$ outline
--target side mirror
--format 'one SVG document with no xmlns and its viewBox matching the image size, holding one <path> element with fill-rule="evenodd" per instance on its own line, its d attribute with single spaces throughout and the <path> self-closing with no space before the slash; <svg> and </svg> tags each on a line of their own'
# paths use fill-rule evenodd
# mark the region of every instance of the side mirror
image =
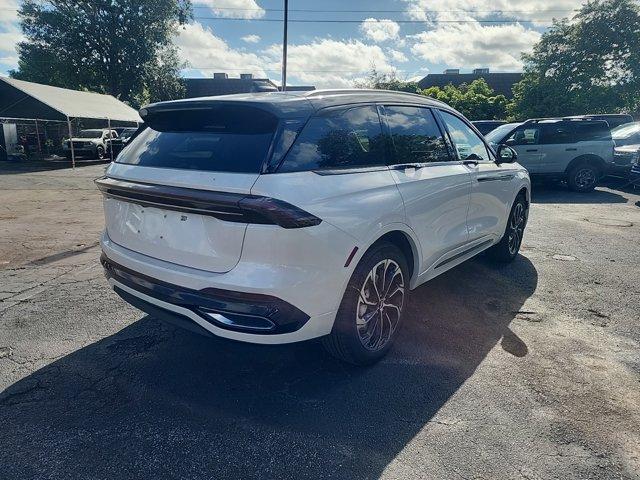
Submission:
<svg viewBox="0 0 640 480">
<path fill-rule="evenodd" d="M 497 153 L 498 159 L 498 163 L 514 163 L 517 159 L 517 155 L 516 151 L 509 146 L 504 144 L 498 145 Z"/>
<path fill-rule="evenodd" d="M 512 138 L 510 138 L 503 143 L 508 146 L 512 146 L 516 145 L 516 140 Z"/>
</svg>

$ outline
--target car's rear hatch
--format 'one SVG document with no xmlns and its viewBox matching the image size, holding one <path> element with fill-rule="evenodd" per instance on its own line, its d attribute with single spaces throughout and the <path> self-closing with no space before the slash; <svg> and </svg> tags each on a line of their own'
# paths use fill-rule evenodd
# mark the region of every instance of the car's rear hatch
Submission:
<svg viewBox="0 0 640 480">
<path fill-rule="evenodd" d="M 148 112 L 145 119 L 147 127 L 132 139 L 107 171 L 107 177 L 96 182 L 105 195 L 105 210 L 107 234 L 113 242 L 135 252 L 176 264 L 214 272 L 226 272 L 233 268 L 240 259 L 246 226 L 246 214 L 238 205 L 249 193 L 267 158 L 278 123 L 277 116 L 253 106 L 218 104 L 194 108 L 188 104 Z"/>
</svg>

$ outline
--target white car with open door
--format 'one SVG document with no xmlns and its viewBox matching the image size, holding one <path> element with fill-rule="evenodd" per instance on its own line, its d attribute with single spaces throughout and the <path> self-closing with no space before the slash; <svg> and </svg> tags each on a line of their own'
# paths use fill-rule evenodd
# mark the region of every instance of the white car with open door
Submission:
<svg viewBox="0 0 640 480">
<path fill-rule="evenodd" d="M 516 258 L 526 224 L 530 197 L 530 182 L 526 170 L 515 162 L 515 153 L 507 146 L 492 150 L 469 122 L 445 104 L 423 96 L 385 91 L 348 90 L 246 94 L 158 103 L 140 110 L 146 127 L 131 140 L 97 184 L 104 195 L 106 229 L 102 238 L 102 261 L 110 284 L 125 300 L 149 314 L 203 333 L 254 343 L 277 344 L 322 337 L 329 352 L 346 361 L 362 365 L 377 360 L 388 351 L 402 322 L 409 290 L 485 250 L 499 262 Z"/>
</svg>

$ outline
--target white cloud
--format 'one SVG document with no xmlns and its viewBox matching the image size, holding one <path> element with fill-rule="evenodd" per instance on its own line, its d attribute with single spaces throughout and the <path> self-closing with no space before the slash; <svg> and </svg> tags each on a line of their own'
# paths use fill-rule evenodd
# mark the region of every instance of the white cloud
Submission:
<svg viewBox="0 0 640 480">
<path fill-rule="evenodd" d="M 216 14 L 223 17 L 235 17 L 249 19 L 262 18 L 265 14 L 265 10 L 258 5 L 255 0 L 195 0 L 194 2 L 195 6 L 201 5 L 209 7 Z"/>
<path fill-rule="evenodd" d="M 367 18 L 360 24 L 360 29 L 366 37 L 378 43 L 397 38 L 400 30 L 399 24 L 389 19 L 383 19 L 379 20 L 374 18 Z"/>
<path fill-rule="evenodd" d="M 250 35 L 249 35 L 241 37 L 242 40 L 247 43 L 258 43 L 261 39 L 262 38 L 258 35 L 252 34 Z"/>
<path fill-rule="evenodd" d="M 373 66 L 380 72 L 389 72 L 394 69 L 389 63 L 386 55 L 379 46 L 366 44 L 358 40 L 350 40 L 340 41 L 324 38 L 305 44 L 288 46 L 288 69 L 292 77 L 305 84 L 312 84 L 320 88 L 328 88 L 351 87 L 354 80 L 365 76 Z M 281 53 L 281 45 L 273 45 L 264 53 L 272 59 L 272 68 L 279 64 Z"/>
<path fill-rule="evenodd" d="M 18 23 L 18 16 L 17 14 L 18 4 L 17 0 L 0 0 L 0 64 L 10 66 L 7 68 L 13 68 L 17 66 L 18 57 L 17 56 L 16 45 L 24 39 Z"/>
<path fill-rule="evenodd" d="M 304 44 L 289 44 L 288 49 L 288 84 L 311 84 L 321 88 L 330 88 L 351 87 L 355 79 L 365 77 L 374 65 L 379 72 L 387 73 L 393 70 L 389 59 L 394 55 L 399 62 L 401 52 L 386 54 L 380 46 L 368 44 L 353 39 L 340 41 L 326 38 L 320 38 Z M 176 44 L 180 50 L 181 54 L 194 70 L 199 70 L 202 75 L 210 77 L 214 71 L 226 72 L 233 76 L 245 72 L 264 77 L 279 77 L 281 66 L 282 49 L 280 44 L 274 44 L 262 50 L 248 52 L 232 48 L 221 38 L 215 35 L 212 30 L 198 23 L 185 25 L 176 38 Z"/>
<path fill-rule="evenodd" d="M 205 76 L 211 76 L 214 71 L 226 72 L 231 74 L 244 73 L 253 73 L 258 76 L 265 77 L 266 73 L 264 69 L 265 60 L 255 54 L 232 49 L 223 39 L 214 35 L 212 31 L 199 23 L 185 25 L 180 31 L 176 38 L 176 44 L 180 51 L 182 57 L 189 63 L 191 68 L 198 70 Z"/>
<path fill-rule="evenodd" d="M 408 59 L 404 52 L 398 50 L 390 49 L 388 51 L 389 57 L 390 57 L 392 61 L 399 63 L 403 63 L 408 61 Z"/>
<path fill-rule="evenodd" d="M 441 20 L 459 20 L 463 19 L 495 17 L 533 20 L 541 24 L 548 24 L 554 17 L 559 18 L 570 16 L 572 10 L 580 7 L 585 0 L 539 0 L 535 2 L 528 0 L 403 0 L 406 5 L 405 13 L 410 19 L 427 21 L 436 19 Z"/>
<path fill-rule="evenodd" d="M 469 68 L 480 67 L 488 67 L 499 70 L 518 70 L 523 67 L 520 58 L 522 51 L 530 51 L 540 37 L 540 32 L 526 29 L 520 24 L 482 25 L 476 22 L 460 24 L 456 23 L 440 24 L 434 29 L 412 36 L 416 41 L 411 50 L 413 54 L 429 62 L 445 64 L 449 66 Z"/>
</svg>

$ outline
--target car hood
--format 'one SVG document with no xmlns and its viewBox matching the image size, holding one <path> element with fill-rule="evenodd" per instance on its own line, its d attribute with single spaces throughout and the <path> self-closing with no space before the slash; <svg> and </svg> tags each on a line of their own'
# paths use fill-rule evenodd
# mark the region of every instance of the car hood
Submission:
<svg viewBox="0 0 640 480">
<path fill-rule="evenodd" d="M 615 147 L 615 152 L 618 153 L 624 154 L 633 153 L 640 151 L 640 144 L 636 144 L 632 145 L 627 145 L 623 146 Z"/>
<path fill-rule="evenodd" d="M 77 142 L 100 142 L 101 139 L 99 138 L 86 138 L 74 137 L 73 136 L 72 141 Z M 68 139 L 64 141 L 69 141 Z"/>
</svg>

